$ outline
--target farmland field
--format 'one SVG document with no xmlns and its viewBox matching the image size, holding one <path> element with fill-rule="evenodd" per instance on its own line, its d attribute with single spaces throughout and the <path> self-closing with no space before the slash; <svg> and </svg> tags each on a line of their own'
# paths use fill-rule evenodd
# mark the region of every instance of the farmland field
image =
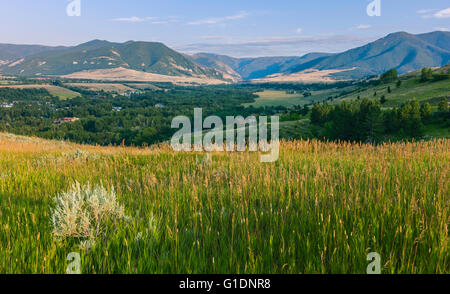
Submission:
<svg viewBox="0 0 450 294">
<path fill-rule="evenodd" d="M 274 90 L 265 90 L 262 92 L 255 93 L 258 97 L 255 102 L 250 104 L 246 104 L 246 106 L 251 105 L 255 107 L 270 106 L 275 106 L 282 105 L 284 106 L 301 104 L 305 100 L 303 94 L 288 94 L 284 91 Z"/>
<path fill-rule="evenodd" d="M 325 90 L 317 91 L 312 91 L 312 96 L 306 97 L 301 93 L 293 94 L 289 94 L 285 91 L 275 90 L 263 90 L 265 91 L 255 93 L 258 97 L 254 103 L 250 103 L 244 104 L 246 107 L 251 105 L 255 107 L 274 106 L 280 106 L 291 107 L 297 105 L 302 106 L 306 104 L 324 101 L 328 96 L 339 93 L 340 92 L 333 88 Z"/>
<path fill-rule="evenodd" d="M 257 153 L 215 153 L 208 157 L 201 153 L 175 153 L 167 146 L 144 148 L 97 147 L 4 134 L 0 135 L 0 273 L 64 273 L 67 266 L 66 256 L 72 251 L 82 254 L 82 273 L 365 273 L 367 265 L 366 257 L 369 252 L 378 252 L 382 257 L 382 273 L 450 273 L 449 220 L 449 139 L 444 139 L 426 142 L 373 145 L 311 141 L 281 142 L 280 159 L 275 163 L 261 164 Z M 52 199 L 60 193 L 68 190 L 75 181 L 83 185 L 89 183 L 114 189 L 130 220 L 106 227 L 105 234 L 88 250 L 79 249 L 79 239 L 73 238 L 58 242 L 52 234 L 51 217 Z"/>
<path fill-rule="evenodd" d="M 73 87 L 75 87 L 85 89 L 92 91 L 96 91 L 115 92 L 122 92 L 129 91 L 133 90 L 133 89 L 123 84 L 115 83 L 69 83 L 66 85 Z"/>
<path fill-rule="evenodd" d="M 80 96 L 80 94 L 74 91 L 61 87 L 52 85 L 44 84 L 28 84 L 26 85 L 16 85 L 0 86 L 0 87 L 4 87 L 22 89 L 45 89 L 52 95 L 58 97 L 62 100 L 71 99 Z"/>
</svg>

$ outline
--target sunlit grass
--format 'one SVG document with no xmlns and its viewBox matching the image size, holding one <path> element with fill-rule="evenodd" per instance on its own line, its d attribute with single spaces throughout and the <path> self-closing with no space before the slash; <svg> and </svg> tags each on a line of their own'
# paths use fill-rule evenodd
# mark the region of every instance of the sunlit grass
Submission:
<svg viewBox="0 0 450 294">
<path fill-rule="evenodd" d="M 65 257 L 74 250 L 82 255 L 82 273 L 366 273 L 368 252 L 380 252 L 383 273 L 450 273 L 450 256 L 448 240 L 449 210 L 449 139 L 426 142 L 389 144 L 378 146 L 310 141 L 282 142 L 280 159 L 272 164 L 260 163 L 257 153 L 215 153 L 208 159 L 201 153 L 174 153 L 167 145 L 148 149 L 83 146 L 0 134 L 0 273 L 64 273 L 68 264 Z M 133 221 L 109 229 L 90 251 L 80 251 L 77 240 L 55 241 L 50 220 L 52 198 L 71 187 L 75 181 L 94 184 L 100 183 L 108 189 L 114 188 L 119 201 Z"/>
</svg>

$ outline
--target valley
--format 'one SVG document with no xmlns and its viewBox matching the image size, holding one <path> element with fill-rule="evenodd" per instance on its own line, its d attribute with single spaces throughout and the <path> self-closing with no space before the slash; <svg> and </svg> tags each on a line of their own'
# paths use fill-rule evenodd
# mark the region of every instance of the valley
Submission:
<svg viewBox="0 0 450 294">
<path fill-rule="evenodd" d="M 448 141 L 450 137 L 450 32 L 440 32 L 415 35 L 399 32 L 363 46 L 337 54 L 311 53 L 303 56 L 240 58 L 204 53 L 192 55 L 181 54 L 161 43 L 132 41 L 119 43 L 97 40 L 71 47 L 0 45 L 0 216 L 2 229 L 0 233 L 0 273 L 62 273 L 67 250 L 79 250 L 85 258 L 82 272 L 89 273 L 221 273 L 225 272 L 250 273 L 359 273 L 364 271 L 367 247 L 374 246 L 387 258 L 383 270 L 393 273 L 448 273 L 444 225 L 447 220 Z M 201 108 L 204 117 L 215 115 L 224 122 L 227 116 L 260 117 L 276 116 L 279 120 L 280 155 L 276 163 L 265 165 L 257 160 L 259 154 L 250 152 L 174 152 L 168 144 L 177 130 L 171 127 L 176 116 L 193 117 L 194 108 Z M 74 237 L 55 244 L 48 224 L 52 197 L 61 191 L 72 191 L 78 182 L 86 192 L 90 183 L 105 183 L 98 191 L 116 190 L 126 217 L 104 241 L 102 236 L 85 238 L 78 245 Z M 191 128 L 191 134 L 204 137 L 211 134 L 209 129 L 199 131 Z M 251 134 L 247 123 L 238 130 L 244 130 L 246 138 Z M 427 210 L 426 217 L 420 210 L 403 208 L 419 206 Z M 404 227 L 410 230 L 399 239 L 398 231 Z M 415 251 L 414 260 L 400 253 Z M 16 239 L 28 245 L 22 248 L 16 245 Z M 122 240 L 127 242 L 127 255 L 123 250 Z M 289 246 L 289 252 L 279 251 L 281 246 Z M 36 263 L 25 263 L 26 258 L 37 259 Z M 394 224 L 400 224 L 395 230 L 385 230 Z M 215 263 L 204 257 L 213 255 Z M 21 262 L 11 262 L 11 256 Z M 117 262 L 109 263 L 106 256 Z M 264 125 L 272 127 L 272 120 Z M 324 255 L 330 263 L 323 263 Z"/>
</svg>

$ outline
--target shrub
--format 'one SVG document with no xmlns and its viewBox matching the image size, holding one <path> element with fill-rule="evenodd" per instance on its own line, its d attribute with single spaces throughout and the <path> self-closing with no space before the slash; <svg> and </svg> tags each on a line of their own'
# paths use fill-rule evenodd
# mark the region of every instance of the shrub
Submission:
<svg viewBox="0 0 450 294">
<path fill-rule="evenodd" d="M 51 211 L 51 221 L 53 229 L 53 234 L 56 240 L 61 241 L 70 238 L 78 238 L 85 239 L 82 244 L 88 243 L 93 245 L 96 239 L 102 234 L 109 223 L 117 223 L 117 221 L 125 217 L 124 208 L 117 201 L 114 189 L 109 192 L 102 186 L 96 186 L 92 188 L 89 184 L 82 187 L 78 182 L 73 184 L 71 189 L 58 195 L 54 200 L 54 206 Z"/>
<path fill-rule="evenodd" d="M 398 73 L 396 69 L 391 69 L 380 76 L 380 81 L 383 83 L 387 83 L 392 82 L 398 79 Z"/>
</svg>

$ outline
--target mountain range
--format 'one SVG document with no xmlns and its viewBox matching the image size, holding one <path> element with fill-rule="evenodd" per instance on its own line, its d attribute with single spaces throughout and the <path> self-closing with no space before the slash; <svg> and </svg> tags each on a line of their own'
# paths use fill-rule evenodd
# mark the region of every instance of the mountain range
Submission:
<svg viewBox="0 0 450 294">
<path fill-rule="evenodd" d="M 206 53 L 199 53 L 192 56 L 182 54 L 171 49 L 161 43 L 131 41 L 123 43 L 115 43 L 99 40 L 92 41 L 72 47 L 54 47 L 35 45 L 22 45 L 0 44 L 0 73 L 4 75 L 27 76 L 58 76 L 78 78 L 101 79 L 115 78 L 130 79 L 134 77 L 151 80 L 156 78 L 173 77 L 194 78 L 198 81 L 207 80 L 218 82 L 243 81 L 249 80 L 267 82 L 329 80 L 355 79 L 380 74 L 395 67 L 400 74 L 426 67 L 437 67 L 450 63 L 450 32 L 437 32 L 416 35 L 403 32 L 394 33 L 366 45 L 337 54 L 325 53 L 310 53 L 303 56 L 279 57 L 242 58 Z"/>
</svg>

